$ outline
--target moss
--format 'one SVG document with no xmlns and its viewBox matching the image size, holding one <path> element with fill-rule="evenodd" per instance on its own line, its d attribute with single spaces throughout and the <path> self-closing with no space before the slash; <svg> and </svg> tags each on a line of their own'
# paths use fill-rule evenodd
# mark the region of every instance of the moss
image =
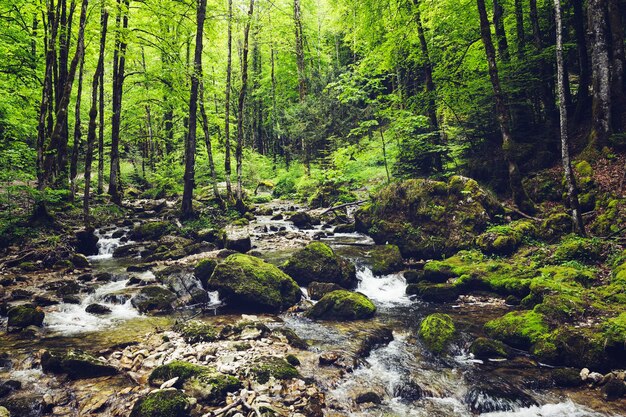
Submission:
<svg viewBox="0 0 626 417">
<path fill-rule="evenodd" d="M 336 255 L 332 249 L 326 244 L 319 242 L 312 242 L 302 249 L 294 253 L 289 260 L 283 264 L 282 269 L 300 285 L 307 285 L 315 281 L 320 282 L 335 283 L 346 289 L 354 288 L 358 282 L 356 276 L 356 269 L 351 263 Z"/>
<path fill-rule="evenodd" d="M 131 238 L 135 240 L 155 240 L 167 234 L 173 229 L 173 225 L 168 222 L 160 221 L 154 221 L 152 222 L 147 222 L 140 225 L 136 226 L 131 234 Z"/>
<path fill-rule="evenodd" d="M 295 281 L 275 266 L 267 263 L 258 258 L 241 254 L 233 254 L 222 263 L 217 266 L 208 283 L 208 289 L 219 291 L 220 296 L 229 306 L 238 308 L 246 311 L 265 312 L 281 311 L 297 303 L 301 297 L 301 290 Z"/>
<path fill-rule="evenodd" d="M 181 386 L 186 381 L 194 377 L 196 377 L 208 372 L 209 368 L 203 366 L 191 364 L 192 363 L 181 361 L 173 361 L 171 363 L 157 367 L 152 372 L 149 377 L 149 382 L 152 384 L 159 384 L 174 378 L 178 377 L 177 386 Z"/>
<path fill-rule="evenodd" d="M 174 328 L 175 331 L 179 332 L 187 343 L 211 342 L 216 340 L 218 333 L 213 325 L 196 320 L 192 320 L 177 324 Z"/>
<path fill-rule="evenodd" d="M 569 214 L 560 212 L 562 213 L 556 213 L 549 216 L 542 222 L 541 229 L 541 233 L 543 237 L 548 238 L 552 238 L 564 235 L 571 232 L 573 224 L 571 216 Z"/>
<path fill-rule="evenodd" d="M 459 297 L 459 288 L 451 284 L 434 284 L 426 282 L 421 282 L 416 285 L 416 294 L 420 296 L 425 301 L 438 303 L 453 302 Z"/>
<path fill-rule="evenodd" d="M 548 295 L 543 298 L 541 303 L 534 307 L 534 311 L 543 315 L 547 321 L 556 324 L 569 320 L 581 318 L 585 311 L 587 306 L 585 302 L 577 295 L 556 294 L 554 295 Z"/>
<path fill-rule="evenodd" d="M 367 297 L 361 294 L 343 290 L 337 290 L 327 294 L 306 313 L 308 317 L 316 319 L 329 320 L 355 320 L 371 318 L 376 313 L 376 307 Z"/>
<path fill-rule="evenodd" d="M 478 359 L 501 358 L 506 358 L 509 356 L 508 351 L 509 349 L 500 341 L 481 337 L 476 339 L 470 346 L 469 351 Z"/>
<path fill-rule="evenodd" d="M 605 320 L 602 326 L 603 334 L 606 340 L 606 346 L 611 347 L 619 347 L 623 348 L 626 343 L 626 311 L 616 317 Z"/>
<path fill-rule="evenodd" d="M 241 226 L 239 227 L 248 226 L 249 224 L 249 220 L 245 218 L 241 218 L 232 222 L 232 225 L 235 226 Z"/>
<path fill-rule="evenodd" d="M 443 352 L 453 339 L 456 331 L 454 324 L 450 316 L 446 314 L 436 313 L 428 316 L 421 322 L 419 330 L 419 336 L 430 350 L 434 353 L 438 354 Z"/>
<path fill-rule="evenodd" d="M 42 370 L 47 373 L 62 374 L 67 374 L 70 379 L 81 379 L 115 375 L 119 372 L 116 368 L 86 352 L 74 349 L 71 349 L 65 352 L 51 352 L 47 351 L 41 354 L 41 360 Z"/>
<path fill-rule="evenodd" d="M 272 377 L 279 380 L 288 380 L 293 378 L 297 378 L 300 376 L 298 371 L 294 366 L 283 359 L 275 357 L 266 357 L 260 359 L 257 365 L 256 365 L 250 370 L 260 384 L 266 384 L 270 379 Z"/>
<path fill-rule="evenodd" d="M 382 246 L 378 246 L 369 251 L 369 262 L 371 262 L 372 271 L 374 275 L 384 275 L 392 273 L 402 269 L 403 265 L 403 259 L 399 249 L 396 245 L 386 245 Z"/>
<path fill-rule="evenodd" d="M 581 161 L 575 164 L 575 169 L 578 174 L 582 177 L 589 177 L 593 176 L 593 169 L 588 161 Z"/>
<path fill-rule="evenodd" d="M 522 349 L 528 349 L 544 335 L 550 331 L 546 323 L 543 315 L 534 311 L 521 311 L 519 312 L 511 312 L 500 318 L 487 322 L 485 326 L 485 330 L 490 337 L 501 341 L 511 346 Z"/>
<path fill-rule="evenodd" d="M 457 276 L 453 270 L 453 266 L 449 263 L 444 261 L 429 261 L 424 265 L 423 274 L 423 280 L 431 282 L 440 283 L 446 282 L 449 279 Z"/>
<path fill-rule="evenodd" d="M 600 260 L 603 247 L 602 243 L 599 239 L 591 238 L 584 238 L 576 236 L 569 236 L 561 241 L 553 256 L 555 262 L 579 261 L 584 262 L 594 262 Z"/>
<path fill-rule="evenodd" d="M 578 369 L 568 368 L 561 368 L 555 369 L 552 373 L 552 377 L 556 386 L 561 387 L 576 387 L 581 386 L 583 382 L 581 378 L 580 373 Z"/>
<path fill-rule="evenodd" d="M 498 254 L 502 255 L 511 253 L 519 247 L 525 239 L 534 238 L 537 234 L 537 229 L 534 223 L 528 220 L 520 220 L 504 226 L 497 226 L 489 228 L 486 232 L 476 238 L 476 244 L 483 252 L 493 254 Z"/>
<path fill-rule="evenodd" d="M 154 392 L 141 399 L 136 403 L 131 412 L 130 417 L 188 417 L 190 406 L 186 396 L 180 391 L 172 390 Z"/>
<path fill-rule="evenodd" d="M 194 276 L 201 281 L 202 285 L 206 288 L 209 280 L 217 265 L 217 261 L 214 259 L 203 259 L 198 263 L 194 269 Z"/>
<path fill-rule="evenodd" d="M 8 327 L 25 328 L 32 325 L 41 327 L 45 318 L 45 314 L 41 308 L 29 304 L 12 307 L 7 311 L 8 321 L 7 323 Z"/>
</svg>

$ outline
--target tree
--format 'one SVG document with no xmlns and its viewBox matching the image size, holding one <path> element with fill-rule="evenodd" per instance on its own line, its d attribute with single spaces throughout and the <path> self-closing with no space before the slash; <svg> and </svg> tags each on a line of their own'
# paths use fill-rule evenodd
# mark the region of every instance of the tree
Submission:
<svg viewBox="0 0 626 417">
<path fill-rule="evenodd" d="M 196 137 L 198 100 L 200 81 L 202 77 L 202 58 L 204 27 L 204 23 L 206 14 L 206 0 L 197 0 L 197 22 L 196 39 L 193 70 L 191 77 L 191 87 L 189 107 L 188 132 L 185 144 L 185 163 L 184 188 L 181 211 L 181 218 L 188 219 L 194 217 L 193 202 L 193 190 L 195 186 L 195 167 L 196 145 Z"/>
<path fill-rule="evenodd" d="M 232 202 L 233 196 L 231 182 L 231 156 L 230 133 L 230 105 L 232 74 L 232 32 L 233 10 L 232 0 L 228 0 L 228 18 L 227 51 L 226 87 L 225 98 L 225 127 L 224 131 L 225 135 L 225 174 L 226 182 L 227 200 Z"/>
<path fill-rule="evenodd" d="M 589 146 L 597 149 L 601 149 L 606 145 L 611 129 L 611 104 L 610 81 L 610 65 L 607 38 L 607 28 L 605 22 L 607 21 L 606 10 L 606 0 L 589 0 L 588 9 L 591 51 L 593 96 L 592 113 L 592 126 L 589 141 Z"/>
</svg>

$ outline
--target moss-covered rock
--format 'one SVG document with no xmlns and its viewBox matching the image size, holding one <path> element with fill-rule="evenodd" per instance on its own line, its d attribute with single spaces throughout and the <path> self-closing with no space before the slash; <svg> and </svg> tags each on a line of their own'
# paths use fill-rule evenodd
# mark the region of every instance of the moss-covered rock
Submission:
<svg viewBox="0 0 626 417">
<path fill-rule="evenodd" d="M 451 178 L 447 183 L 421 179 L 415 179 L 391 184 L 373 196 L 372 203 L 361 208 L 356 215 L 356 230 L 372 236 L 377 243 L 382 244 L 389 243 L 397 245 L 404 256 L 430 259 L 438 258 L 442 255 L 450 256 L 461 249 L 468 248 L 472 243 L 475 236 L 485 231 L 498 215 L 503 214 L 503 208 L 492 195 L 480 187 L 476 181 L 466 178 L 457 176 Z"/>
<path fill-rule="evenodd" d="M 534 238 L 537 234 L 537 229 L 534 223 L 528 220 L 521 220 L 502 226 L 495 226 L 490 228 L 484 233 L 480 235 L 476 238 L 476 245 L 485 253 L 503 255 L 509 254 L 516 250 L 522 243 L 524 239 Z"/>
<path fill-rule="evenodd" d="M 442 353 L 447 348 L 454 338 L 456 330 L 453 322 L 450 316 L 446 314 L 436 313 L 428 316 L 421 322 L 418 335 L 431 352 L 438 354 Z"/>
<path fill-rule="evenodd" d="M 267 263 L 258 258 L 240 254 L 235 254 L 230 256 L 222 263 L 217 266 L 208 283 L 208 288 L 219 292 L 220 296 L 229 306 L 246 311 L 263 312 L 273 312 L 285 310 L 298 302 L 302 295 L 299 287 L 295 281 L 275 266 Z"/>
<path fill-rule="evenodd" d="M 470 346 L 469 351 L 478 359 L 507 358 L 509 355 L 509 348 L 500 341 L 481 337 L 474 340 Z"/>
<path fill-rule="evenodd" d="M 560 212 L 549 215 L 542 223 L 540 230 L 542 237 L 550 239 L 565 235 L 572 232 L 573 225 L 572 218 L 569 214 Z"/>
<path fill-rule="evenodd" d="M 334 283 L 318 282 L 312 282 L 308 285 L 307 290 L 309 297 L 313 300 L 319 300 L 328 293 L 339 290 L 344 289 L 339 285 Z"/>
<path fill-rule="evenodd" d="M 596 238 L 584 238 L 577 236 L 568 236 L 561 241 L 553 256 L 555 262 L 559 263 L 568 261 L 591 262 L 598 261 L 601 257 L 603 246 L 602 242 Z"/>
<path fill-rule="evenodd" d="M 173 309 L 173 304 L 176 299 L 176 295 L 171 291 L 161 286 L 143 286 L 139 291 L 131 300 L 132 305 L 139 311 L 142 313 L 159 314 L 165 314 L 171 312 Z"/>
<path fill-rule="evenodd" d="M 138 400 L 135 404 L 130 414 L 130 417 L 186 417 L 190 416 L 190 412 L 191 406 L 186 396 L 181 391 L 175 390 L 163 390 L 161 391 L 153 392 Z"/>
<path fill-rule="evenodd" d="M 78 379 L 93 378 L 114 375 L 119 372 L 116 368 L 101 360 L 85 352 L 79 350 L 71 349 L 65 352 L 54 352 L 46 351 L 41 354 L 41 363 L 43 371 L 47 373 L 62 374 L 66 374 L 72 379 Z"/>
<path fill-rule="evenodd" d="M 549 329 L 542 314 L 532 311 L 520 311 L 518 312 L 511 312 L 500 318 L 487 322 L 485 326 L 485 330 L 490 337 L 501 341 L 513 347 L 527 350 L 542 337 L 549 333 Z"/>
<path fill-rule="evenodd" d="M 7 313 L 8 319 L 7 325 L 9 328 L 22 329 L 31 326 L 35 326 L 42 327 L 45 316 L 44 311 L 40 308 L 30 304 L 24 304 L 26 305 L 21 305 L 10 308 Z"/>
<path fill-rule="evenodd" d="M 583 382 L 580 375 L 580 371 L 578 369 L 570 368 L 556 368 L 552 373 L 552 378 L 556 386 L 568 388 L 582 386 Z"/>
<path fill-rule="evenodd" d="M 374 275 L 384 275 L 399 271 L 403 268 L 403 258 L 397 245 L 383 245 L 381 246 L 377 246 L 371 249 L 368 253 L 367 262 L 370 263 L 372 271 Z"/>
<path fill-rule="evenodd" d="M 207 284 L 217 265 L 217 261 L 214 259 L 204 259 L 199 262 L 194 269 L 194 274 L 197 279 L 201 282 L 204 288 L 207 288 Z"/>
<path fill-rule="evenodd" d="M 314 281 L 321 282 L 335 283 L 346 289 L 354 288 L 357 284 L 356 271 L 355 267 L 351 263 L 335 254 L 333 250 L 326 244 L 319 242 L 312 242 L 302 249 L 294 253 L 291 257 L 281 268 L 299 284 L 305 286 Z"/>
<path fill-rule="evenodd" d="M 289 380 L 300 376 L 298 370 L 291 364 L 284 359 L 276 357 L 265 357 L 259 359 L 256 365 L 251 368 L 251 373 L 259 383 L 263 384 L 267 383 L 270 379 L 272 377 L 279 380 Z"/>
<path fill-rule="evenodd" d="M 409 285 L 406 292 L 410 295 L 417 295 L 425 301 L 439 303 L 453 302 L 459 297 L 459 291 L 458 287 L 452 284 L 435 284 L 423 281 L 417 284 Z"/>
<path fill-rule="evenodd" d="M 134 228 L 130 235 L 130 239 L 139 241 L 144 240 L 156 240 L 163 236 L 167 234 L 173 229 L 173 225 L 171 223 L 163 221 L 154 221 L 152 222 L 147 222 L 137 226 Z"/>
<path fill-rule="evenodd" d="M 370 318 L 376 313 L 376 307 L 367 297 L 362 294 L 343 290 L 338 290 L 327 294 L 307 312 L 307 316 L 314 319 L 347 321 L 348 320 L 357 320 Z"/>
<path fill-rule="evenodd" d="M 211 342 L 216 340 L 218 336 L 218 332 L 216 328 L 210 324 L 197 320 L 192 320 L 179 323 L 174 326 L 174 330 L 181 334 L 186 342 L 192 344 L 202 342 Z"/>
</svg>

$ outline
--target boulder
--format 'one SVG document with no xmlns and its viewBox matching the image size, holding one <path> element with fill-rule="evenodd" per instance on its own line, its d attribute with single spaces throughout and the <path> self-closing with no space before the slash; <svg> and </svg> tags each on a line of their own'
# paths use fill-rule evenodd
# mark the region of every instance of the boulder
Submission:
<svg viewBox="0 0 626 417">
<path fill-rule="evenodd" d="M 203 287 L 207 289 L 207 284 L 217 265 L 217 261 L 214 259 L 203 259 L 195 266 L 194 270 L 194 274 L 197 279 L 201 282 Z"/>
<path fill-rule="evenodd" d="M 115 375 L 119 372 L 116 368 L 101 360 L 94 357 L 86 352 L 72 349 L 65 352 L 56 352 L 44 351 L 41 356 L 41 363 L 42 369 L 45 373 L 62 374 L 67 374 L 70 379 L 80 379 L 93 378 L 105 376 Z"/>
<path fill-rule="evenodd" d="M 165 235 L 172 230 L 173 227 L 171 223 L 164 221 L 154 221 L 150 222 L 146 222 L 139 225 L 134 228 L 130 235 L 130 239 L 138 241 L 149 240 L 156 240 Z"/>
<path fill-rule="evenodd" d="M 141 288 L 137 294 L 131 299 L 131 303 L 136 309 L 142 313 L 161 314 L 165 314 L 171 312 L 173 309 L 172 303 L 176 300 L 176 295 L 171 291 L 165 288 L 158 286 L 146 286 Z"/>
<path fill-rule="evenodd" d="M 340 285 L 334 283 L 318 282 L 312 282 L 308 285 L 307 289 L 309 297 L 313 300 L 319 300 L 325 295 L 330 292 L 343 289 Z"/>
<path fill-rule="evenodd" d="M 209 300 L 209 296 L 204 289 L 200 280 L 195 277 L 194 273 L 183 266 L 177 265 L 173 265 L 155 272 L 156 279 L 167 288 L 175 293 L 179 304 L 189 305 L 205 303 Z"/>
<path fill-rule="evenodd" d="M 387 345 L 394 340 L 393 332 L 392 332 L 391 328 L 383 327 L 374 330 L 367 334 L 360 344 L 357 353 L 358 357 L 365 357 L 369 355 L 375 348 Z"/>
<path fill-rule="evenodd" d="M 312 242 L 302 249 L 294 253 L 288 261 L 283 264 L 282 269 L 300 285 L 306 286 L 315 281 L 320 282 L 333 283 L 337 284 L 346 289 L 355 288 L 358 282 L 356 275 L 356 269 L 353 264 L 335 254 L 333 250 L 326 244 L 319 242 Z"/>
<path fill-rule="evenodd" d="M 361 208 L 355 215 L 357 231 L 371 235 L 378 244 L 388 243 L 398 245 L 403 256 L 427 259 L 441 258 L 442 255 L 450 256 L 460 250 L 470 247 L 476 235 L 483 233 L 499 214 L 503 214 L 504 210 L 495 197 L 479 186 L 475 180 L 459 176 L 453 176 L 447 183 L 424 179 L 414 179 L 391 184 L 379 191 L 372 199 L 371 203 Z"/>
<path fill-rule="evenodd" d="M 268 382 L 272 377 L 278 380 L 289 380 L 293 378 L 298 378 L 300 375 L 296 368 L 284 359 L 276 357 L 264 357 L 257 360 L 257 363 L 251 368 L 251 372 L 259 383 L 264 384 Z"/>
<path fill-rule="evenodd" d="M 103 305 L 95 303 L 92 303 L 86 307 L 85 311 L 88 313 L 96 315 L 106 315 L 112 313 L 111 309 Z"/>
<path fill-rule="evenodd" d="M 403 258 L 397 245 L 383 245 L 373 247 L 368 253 L 369 256 L 366 256 L 366 260 L 371 266 L 373 274 L 377 276 L 390 274 L 398 271 L 403 268 Z"/>
<path fill-rule="evenodd" d="M 288 219 L 295 225 L 295 226 L 301 229 L 308 229 L 312 228 L 312 219 L 311 217 L 308 213 L 304 212 L 298 212 L 294 214 Z"/>
<path fill-rule="evenodd" d="M 470 346 L 469 351 L 473 354 L 475 358 L 483 360 L 497 358 L 507 358 L 509 355 L 509 348 L 501 342 L 496 340 L 481 337 L 474 340 Z"/>
<path fill-rule="evenodd" d="M 421 283 L 408 285 L 406 292 L 410 295 L 417 295 L 425 301 L 439 303 L 453 302 L 459 297 L 459 291 L 457 287 L 451 284 L 433 284 L 426 282 L 419 282 Z"/>
<path fill-rule="evenodd" d="M 250 251 L 252 247 L 250 235 L 249 231 L 247 227 L 241 227 L 229 226 L 225 229 L 224 248 L 242 253 Z"/>
<path fill-rule="evenodd" d="M 307 312 L 307 316 L 314 319 L 346 321 L 354 320 L 367 319 L 373 317 L 376 311 L 375 305 L 363 294 L 342 290 L 337 290 L 327 294 Z"/>
<path fill-rule="evenodd" d="M 187 398 L 183 392 L 176 390 L 163 390 L 150 393 L 136 402 L 131 412 L 129 417 L 189 417 L 191 406 Z"/>
<path fill-rule="evenodd" d="M 490 382 L 480 381 L 470 388 L 466 394 L 464 400 L 469 407 L 472 413 L 480 414 L 494 412 L 515 411 L 521 408 L 536 406 L 537 402 L 528 394 L 503 380 L 499 380 L 495 382 Z"/>
<path fill-rule="evenodd" d="M 36 326 L 41 327 L 45 318 L 45 314 L 41 308 L 33 306 L 32 304 L 24 304 L 26 305 L 21 305 L 10 308 L 7 313 L 8 319 L 7 325 L 9 329 L 23 329 L 29 326 Z"/>
<path fill-rule="evenodd" d="M 235 254 L 230 256 L 222 263 L 217 266 L 208 282 L 208 288 L 219 292 L 220 298 L 232 307 L 249 312 L 271 312 L 282 311 L 294 305 L 301 299 L 302 293 L 296 282 L 275 266 L 267 263 L 258 258 L 241 254 Z"/>
<path fill-rule="evenodd" d="M 92 255 L 97 255 L 99 251 L 97 243 L 98 243 L 99 239 L 95 234 L 93 228 L 86 228 L 75 233 L 75 238 L 73 244 L 76 251 L 81 254 L 89 256 Z"/>
<path fill-rule="evenodd" d="M 440 313 L 436 313 L 428 316 L 424 319 L 420 325 L 419 332 L 419 336 L 431 352 L 438 354 L 443 352 L 453 340 L 456 330 L 453 321 L 449 315 Z"/>
</svg>

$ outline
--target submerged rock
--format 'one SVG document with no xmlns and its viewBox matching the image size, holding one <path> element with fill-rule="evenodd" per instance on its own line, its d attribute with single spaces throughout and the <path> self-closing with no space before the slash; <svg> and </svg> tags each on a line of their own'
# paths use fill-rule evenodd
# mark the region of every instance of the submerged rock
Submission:
<svg viewBox="0 0 626 417">
<path fill-rule="evenodd" d="M 66 374 L 72 379 L 80 379 L 91 378 L 114 375 L 119 372 L 116 368 L 101 360 L 94 357 L 86 352 L 71 349 L 63 353 L 55 353 L 48 351 L 43 352 L 41 356 L 41 363 L 42 369 L 45 373 Z"/>
<path fill-rule="evenodd" d="M 365 295 L 345 290 L 338 290 L 327 294 L 307 312 L 307 316 L 314 319 L 347 321 L 365 319 L 373 317 L 376 311 L 375 305 Z"/>
<path fill-rule="evenodd" d="M 348 261 L 340 257 L 326 244 L 319 242 L 312 242 L 302 249 L 294 253 L 290 259 L 281 268 L 299 284 L 305 286 L 315 281 L 318 282 L 335 283 L 346 289 L 354 288 L 357 284 L 356 271 L 355 267 Z"/>
<path fill-rule="evenodd" d="M 176 294 L 177 298 L 177 303 L 182 305 L 206 303 L 210 298 L 201 283 L 195 276 L 193 272 L 182 266 L 177 265 L 173 265 L 155 272 L 155 276 L 158 281 Z"/>
<path fill-rule="evenodd" d="M 296 282 L 275 266 L 267 263 L 258 258 L 241 254 L 230 255 L 223 263 L 217 266 L 208 283 L 209 289 L 218 291 L 221 299 L 225 301 L 229 306 L 245 311 L 256 312 L 271 312 L 282 311 L 294 305 L 301 299 L 302 293 Z"/>
<path fill-rule="evenodd" d="M 371 351 L 378 347 L 384 346 L 389 344 L 394 338 L 391 328 L 384 327 L 376 329 L 369 333 L 361 343 L 357 352 L 357 355 L 361 357 L 365 357 L 369 355 Z"/>
<path fill-rule="evenodd" d="M 9 309 L 7 313 L 8 317 L 7 325 L 9 329 L 22 329 L 31 326 L 36 326 L 41 327 L 45 318 L 45 314 L 41 308 L 33 306 L 32 304 L 26 304 L 24 305 L 16 306 Z"/>
</svg>

